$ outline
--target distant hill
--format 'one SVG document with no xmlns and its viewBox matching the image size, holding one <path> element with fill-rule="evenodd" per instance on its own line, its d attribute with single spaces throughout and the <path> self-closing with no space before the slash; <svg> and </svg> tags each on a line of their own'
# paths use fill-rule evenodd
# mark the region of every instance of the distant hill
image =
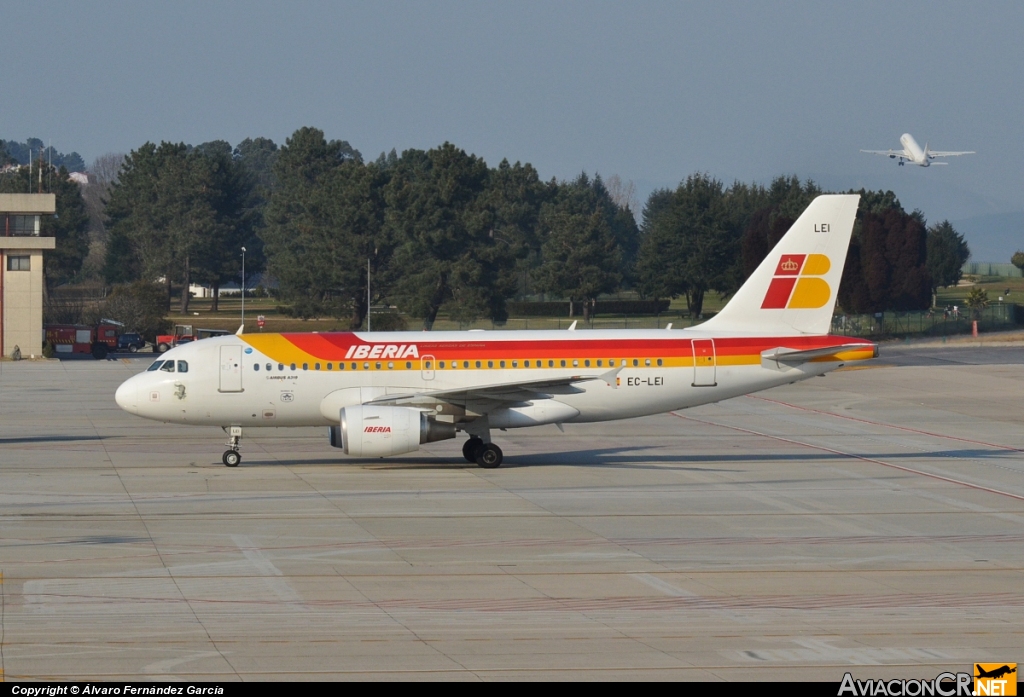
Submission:
<svg viewBox="0 0 1024 697">
<path fill-rule="evenodd" d="M 51 147 L 46 147 L 41 139 L 35 138 L 29 138 L 24 143 L 11 140 L 0 140 L 0 146 L 6 151 L 8 155 L 22 165 L 28 164 L 30 153 L 33 160 L 38 160 L 41 152 L 44 161 L 51 163 L 57 168 L 64 166 L 70 172 L 84 172 L 86 168 L 85 162 L 77 152 L 63 153 L 57 151 Z"/>
</svg>

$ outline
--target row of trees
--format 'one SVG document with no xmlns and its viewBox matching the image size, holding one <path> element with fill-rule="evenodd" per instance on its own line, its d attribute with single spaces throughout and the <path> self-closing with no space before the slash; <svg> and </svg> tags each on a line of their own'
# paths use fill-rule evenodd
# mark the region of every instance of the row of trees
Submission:
<svg viewBox="0 0 1024 697">
<path fill-rule="evenodd" d="M 266 202 L 266 193 L 258 183 L 258 178 L 248 165 L 244 145 L 233 150 L 225 141 L 213 141 L 196 147 L 167 143 L 156 145 L 148 143 L 125 158 L 117 180 L 111 186 L 105 209 L 108 234 L 104 275 L 110 284 L 163 278 L 169 300 L 175 283 L 182 285 L 180 312 L 187 312 L 190 300 L 189 285 L 196 282 L 219 288 L 221 284 L 238 278 L 241 264 L 240 248 L 247 245 L 253 247 L 252 262 L 260 261 L 258 230 Z"/>
<path fill-rule="evenodd" d="M 726 189 L 721 182 L 703 174 L 690 175 L 677 189 L 656 191 L 651 195 L 644 210 L 637 273 L 640 291 L 648 296 L 667 297 L 685 296 L 692 315 L 700 316 L 707 291 L 729 296 L 757 267 L 811 201 L 824 192 L 811 181 L 802 184 L 796 177 L 778 177 L 767 187 L 737 183 Z M 839 303 L 844 310 L 855 313 L 929 308 L 935 288 L 956 284 L 970 253 L 965 240 L 947 221 L 927 229 L 921 212 L 906 213 L 892 192 L 860 191 L 861 201 L 839 293 Z"/>
<path fill-rule="evenodd" d="M 588 316 L 598 295 L 629 289 L 647 298 L 685 297 L 691 314 L 701 316 L 706 293 L 732 294 L 821 189 L 811 182 L 783 176 L 766 185 L 735 183 L 730 187 L 704 173 L 693 174 L 675 188 L 652 192 L 637 224 L 631 191 L 618 181 L 582 175 L 571 181 L 542 181 L 533 166 L 503 161 L 495 168 L 449 143 L 430 150 L 392 151 L 369 163 L 345 141 L 328 141 L 318 129 L 302 128 L 280 147 L 268 139 L 247 139 L 234 148 L 222 140 L 198 145 L 148 143 L 124 158 L 106 157 L 102 184 L 106 282 L 121 284 L 162 278 L 168 301 L 174 289 L 196 281 L 216 287 L 239 278 L 242 246 L 249 274 L 266 267 L 292 311 L 300 317 L 335 316 L 358 328 L 366 320 L 369 278 L 373 303 L 390 303 L 430 328 L 441 312 L 460 322 L 487 317 L 499 322 L 507 318 L 506 301 L 512 297 L 542 293 L 570 300 L 570 310 Z M 906 213 L 892 192 L 860 191 L 862 199 L 838 299 L 849 313 L 928 308 L 936 287 L 955 284 L 970 250 L 948 221 L 927 228 L 921 212 Z M 81 270 L 86 247 L 80 213 L 48 223 L 67 227 L 67 258 L 47 257 L 48 280 L 65 282 Z M 76 197 L 65 172 L 59 179 L 58 210 Z M 179 309 L 187 312 L 190 296 L 183 290 Z"/>
</svg>

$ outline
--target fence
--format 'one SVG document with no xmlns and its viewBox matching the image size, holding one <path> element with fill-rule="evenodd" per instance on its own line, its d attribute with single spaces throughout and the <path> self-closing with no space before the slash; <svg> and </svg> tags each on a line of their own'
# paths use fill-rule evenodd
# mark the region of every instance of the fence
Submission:
<svg viewBox="0 0 1024 697">
<path fill-rule="evenodd" d="M 835 315 L 832 324 L 832 333 L 850 336 L 893 336 L 915 334 L 942 336 L 969 333 L 972 329 L 972 321 L 977 318 L 980 331 L 991 331 L 1013 328 L 1016 324 L 1016 305 L 1008 303 L 996 303 L 978 313 L 977 317 L 967 308 L 911 312 L 890 312 L 862 315 Z"/>
<path fill-rule="evenodd" d="M 962 273 L 966 275 L 981 276 L 1016 277 L 1020 277 L 1024 276 L 1024 271 L 1012 264 L 1008 263 L 966 262 L 962 268 Z"/>
</svg>

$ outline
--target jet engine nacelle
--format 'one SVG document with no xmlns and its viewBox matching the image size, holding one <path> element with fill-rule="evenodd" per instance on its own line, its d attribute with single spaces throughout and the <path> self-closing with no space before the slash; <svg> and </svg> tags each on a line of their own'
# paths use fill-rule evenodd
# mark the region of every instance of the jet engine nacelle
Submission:
<svg viewBox="0 0 1024 697">
<path fill-rule="evenodd" d="M 405 407 L 356 405 L 342 408 L 339 415 L 340 426 L 330 428 L 330 442 L 332 446 L 342 448 L 345 454 L 360 457 L 379 457 L 402 454 L 418 450 L 419 444 L 454 438 L 456 434 L 455 425 L 438 422 L 421 410 Z"/>
</svg>

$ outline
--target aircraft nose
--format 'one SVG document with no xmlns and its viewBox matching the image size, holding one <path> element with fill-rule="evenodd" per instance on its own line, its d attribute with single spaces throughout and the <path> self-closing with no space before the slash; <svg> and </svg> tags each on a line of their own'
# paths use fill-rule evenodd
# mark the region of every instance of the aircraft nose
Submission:
<svg viewBox="0 0 1024 697">
<path fill-rule="evenodd" d="M 124 410 L 130 413 L 137 414 L 138 410 L 137 401 L 137 381 L 133 378 L 131 378 L 120 385 L 116 391 L 115 396 L 116 403 Z"/>
</svg>

